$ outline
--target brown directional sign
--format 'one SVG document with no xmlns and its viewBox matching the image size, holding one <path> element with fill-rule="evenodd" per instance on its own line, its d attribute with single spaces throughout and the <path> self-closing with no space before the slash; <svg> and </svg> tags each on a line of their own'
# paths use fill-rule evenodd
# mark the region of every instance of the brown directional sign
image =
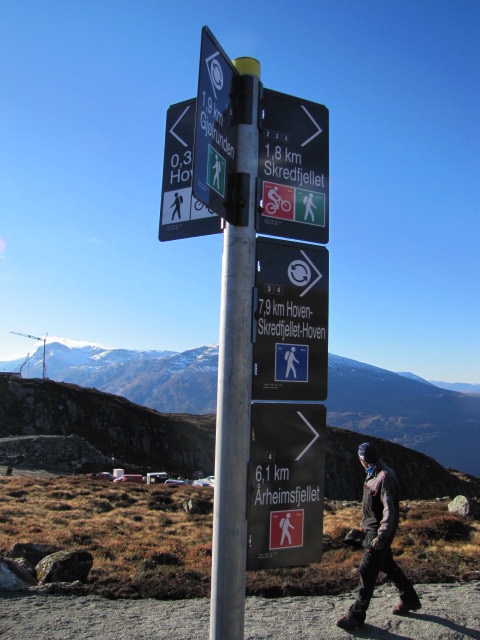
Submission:
<svg viewBox="0 0 480 640">
<path fill-rule="evenodd" d="M 254 364 L 252 394 L 253 400 L 288 401 L 302 401 L 315 402 L 325 400 L 327 396 L 328 354 L 328 303 L 329 281 L 329 254 L 325 247 L 259 237 L 257 241 L 257 267 L 255 288 L 256 296 L 254 314 Z"/>
<path fill-rule="evenodd" d="M 262 100 L 262 128 L 260 132 L 259 149 L 260 206 L 256 226 L 258 232 L 267 235 L 325 244 L 329 238 L 329 114 L 326 106 L 270 90 L 265 89 Z"/>
<path fill-rule="evenodd" d="M 159 232 L 159 241 L 165 241 L 197 236 L 221 233 L 221 220 L 202 203 L 192 196 L 193 143 L 195 122 L 196 100 L 192 99 L 170 106 L 167 112 L 162 189 Z"/>
<path fill-rule="evenodd" d="M 231 214 L 229 205 L 235 168 L 237 152 L 236 130 L 233 126 L 234 110 L 232 103 L 234 92 L 234 80 L 239 74 L 209 29 L 205 26 L 202 30 L 194 148 L 193 193 L 197 199 L 220 216 L 228 220 Z"/>
<path fill-rule="evenodd" d="M 324 405 L 289 405 L 265 403 L 261 404 L 254 403 L 252 407 L 250 457 L 248 479 L 248 535 L 247 570 L 253 570 L 302 565 L 320 561 L 322 556 L 322 529 L 325 465 L 326 411 Z"/>
</svg>

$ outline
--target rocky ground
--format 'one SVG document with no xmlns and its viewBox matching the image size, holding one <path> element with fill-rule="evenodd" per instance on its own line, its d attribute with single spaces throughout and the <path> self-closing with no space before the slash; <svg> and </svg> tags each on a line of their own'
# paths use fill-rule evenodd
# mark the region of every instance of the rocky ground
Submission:
<svg viewBox="0 0 480 640">
<path fill-rule="evenodd" d="M 273 599 L 250 597 L 246 599 L 244 634 L 244 640 L 335 640 L 352 636 L 365 639 L 414 640 L 441 640 L 480 639 L 480 582 L 460 584 L 439 584 L 419 585 L 418 590 L 423 605 L 421 610 L 401 617 L 392 615 L 391 610 L 397 599 L 393 588 L 389 584 L 377 588 L 369 610 L 367 622 L 362 628 L 350 634 L 336 627 L 335 622 L 346 610 L 354 594 L 316 597 L 296 597 Z M 0 637 L 10 640 L 149 640 L 153 638 L 169 640 L 205 640 L 209 637 L 210 603 L 205 599 L 173 601 L 146 600 L 113 601 L 92 596 L 82 597 L 0 593 Z"/>
</svg>

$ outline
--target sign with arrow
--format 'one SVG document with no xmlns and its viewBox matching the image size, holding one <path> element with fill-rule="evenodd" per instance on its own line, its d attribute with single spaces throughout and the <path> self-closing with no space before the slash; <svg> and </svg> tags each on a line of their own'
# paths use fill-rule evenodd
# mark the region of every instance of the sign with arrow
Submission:
<svg viewBox="0 0 480 640">
<path fill-rule="evenodd" d="M 324 244 L 329 240 L 329 113 L 325 106 L 271 90 L 265 89 L 262 100 L 262 127 L 259 145 L 259 176 L 261 183 L 259 212 L 257 216 L 256 226 L 258 233 Z"/>
<path fill-rule="evenodd" d="M 248 537 L 247 570 L 253 570 L 302 565 L 320 561 L 322 556 L 322 527 L 324 492 L 326 424 L 326 408 L 322 405 L 304 405 L 260 404 L 254 403 L 252 408 L 249 473 L 248 480 Z"/>
<path fill-rule="evenodd" d="M 234 106 L 232 102 L 235 91 L 234 82 L 238 76 L 238 72 L 207 26 L 203 27 L 201 45 L 194 147 L 193 190 L 195 197 L 207 207 L 223 218 L 230 220 L 230 202 L 232 194 L 237 152 L 236 129 L 233 125 L 234 119 Z"/>
<path fill-rule="evenodd" d="M 252 399 L 256 400 L 285 401 L 302 401 L 315 402 L 325 400 L 327 396 L 328 356 L 328 304 L 329 282 L 329 254 L 325 247 L 264 238 L 258 238 L 257 243 L 257 269 L 255 286 L 254 332 Z"/>
<path fill-rule="evenodd" d="M 221 232 L 221 220 L 201 202 L 194 197 L 192 191 L 193 147 L 196 106 L 196 100 L 192 99 L 169 106 L 167 113 L 161 204 L 159 234 L 159 241 L 165 241 L 183 238 L 213 234 Z"/>
</svg>

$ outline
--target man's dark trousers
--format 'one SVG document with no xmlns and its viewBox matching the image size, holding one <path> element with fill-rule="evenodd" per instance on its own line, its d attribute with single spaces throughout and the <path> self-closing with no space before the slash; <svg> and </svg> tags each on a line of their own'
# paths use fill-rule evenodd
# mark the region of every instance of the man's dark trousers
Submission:
<svg viewBox="0 0 480 640">
<path fill-rule="evenodd" d="M 369 545 L 376 534 L 370 535 L 368 532 L 365 541 L 366 547 L 362 561 L 359 568 L 360 578 L 360 583 L 356 601 L 351 605 L 350 610 L 355 616 L 363 620 L 365 619 L 367 610 L 374 590 L 377 578 L 380 571 L 386 573 L 388 579 L 392 581 L 398 590 L 402 601 L 414 601 L 417 597 L 412 583 L 405 575 L 393 557 L 390 545 L 386 545 L 383 549 L 379 550 L 372 549 Z"/>
</svg>

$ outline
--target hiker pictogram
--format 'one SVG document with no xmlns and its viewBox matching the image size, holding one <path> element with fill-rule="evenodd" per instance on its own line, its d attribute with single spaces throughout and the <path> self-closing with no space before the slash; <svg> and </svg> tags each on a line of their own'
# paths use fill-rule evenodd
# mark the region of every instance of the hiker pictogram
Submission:
<svg viewBox="0 0 480 640">
<path fill-rule="evenodd" d="M 294 379 L 298 376 L 295 367 L 295 363 L 298 364 L 301 362 L 295 357 L 295 348 L 293 345 L 290 349 L 285 352 L 284 358 L 287 364 L 285 378 L 288 379 L 290 374 L 292 374 Z"/>
<path fill-rule="evenodd" d="M 221 154 L 209 145 L 208 150 L 207 179 L 207 185 L 223 197 L 225 194 L 226 168 L 226 161 Z"/>
<path fill-rule="evenodd" d="M 309 192 L 308 196 L 304 196 L 303 201 L 304 206 L 305 204 L 305 213 L 304 220 L 307 221 L 310 217 L 313 223 L 314 221 L 314 216 L 313 209 L 317 208 L 314 203 L 313 200 L 313 194 Z"/>
<path fill-rule="evenodd" d="M 291 522 L 291 514 L 287 513 L 280 521 L 279 525 L 281 529 L 282 534 L 281 535 L 280 545 L 283 546 L 286 538 L 287 544 L 292 545 L 292 539 L 290 534 L 289 529 L 296 529 Z"/>
<path fill-rule="evenodd" d="M 298 222 L 324 227 L 326 222 L 325 209 L 325 195 L 324 193 L 303 189 L 296 189 L 295 198 L 295 221 Z"/>
<path fill-rule="evenodd" d="M 304 509 L 293 509 L 295 510 L 275 511 L 270 513 L 270 541 L 269 546 L 270 550 L 278 550 L 282 549 L 286 550 L 303 546 L 304 518 Z"/>
<path fill-rule="evenodd" d="M 183 196 L 181 195 L 177 192 L 175 192 L 174 196 L 174 200 L 170 207 L 173 208 L 173 211 L 171 220 L 174 221 L 176 215 L 178 215 L 178 219 L 181 220 L 181 206 L 183 202 Z"/>
<path fill-rule="evenodd" d="M 309 349 L 308 345 L 289 344 L 281 343 L 276 343 L 275 366 L 275 382 L 299 382 L 301 383 L 308 382 L 308 363 Z"/>
<path fill-rule="evenodd" d="M 163 192 L 163 200 L 161 214 L 161 225 L 169 225 L 183 223 L 190 219 L 190 212 L 192 196 L 191 195 L 191 188 L 183 188 Z"/>
</svg>

